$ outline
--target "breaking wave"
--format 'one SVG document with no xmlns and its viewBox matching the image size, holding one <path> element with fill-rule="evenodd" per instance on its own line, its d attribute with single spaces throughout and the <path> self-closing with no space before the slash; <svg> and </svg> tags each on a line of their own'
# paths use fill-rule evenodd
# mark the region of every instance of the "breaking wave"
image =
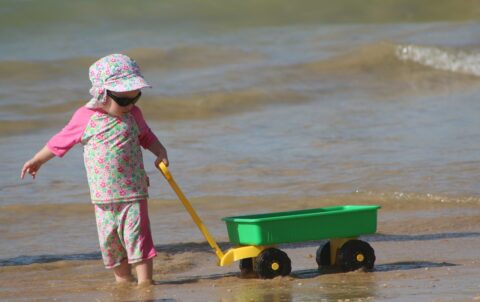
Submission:
<svg viewBox="0 0 480 302">
<path fill-rule="evenodd" d="M 449 71 L 457 73 L 461 73 L 471 75 L 480 76 L 480 53 L 450 50 L 433 47 L 414 45 L 399 45 L 396 47 L 395 54 L 400 60 L 414 62 L 426 66 L 440 70 Z"/>
</svg>

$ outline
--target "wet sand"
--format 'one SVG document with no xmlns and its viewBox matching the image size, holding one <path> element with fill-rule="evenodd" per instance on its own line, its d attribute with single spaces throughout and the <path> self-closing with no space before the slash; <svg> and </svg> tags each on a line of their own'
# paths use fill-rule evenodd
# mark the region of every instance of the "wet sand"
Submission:
<svg viewBox="0 0 480 302">
<path fill-rule="evenodd" d="M 0 135 L 0 301 L 448 301 L 480 301 L 480 185 L 480 141 L 479 137 L 480 87 L 479 1 L 329 1 L 275 1 L 231 3 L 224 1 L 156 1 L 137 0 L 114 7 L 108 2 L 89 3 L 77 1 L 3 1 L 0 23 Z M 62 160 L 52 160 L 35 181 L 17 179 L 22 164 L 68 121 L 74 111 L 89 99 L 88 66 L 108 53 L 124 52 L 136 59 L 153 89 L 146 91 L 139 104 L 149 124 L 167 148 L 174 173 L 207 226 L 224 250 L 230 247 L 222 218 L 226 216 L 349 204 L 380 204 L 378 234 L 363 237 L 376 249 L 377 260 L 374 272 L 337 273 L 317 270 L 314 256 L 319 242 L 281 246 L 292 258 L 293 275 L 272 280 L 240 279 L 237 266 L 217 267 L 216 257 L 153 165 L 153 155 L 145 153 L 145 163 L 151 179 L 150 197 L 150 206 L 153 235 L 159 255 L 155 261 L 155 286 L 141 288 L 115 285 L 111 272 L 104 269 L 100 259 L 93 209 L 89 200 L 81 147 L 75 148 Z"/>
<path fill-rule="evenodd" d="M 239 277 L 237 264 L 225 267 L 217 267 L 216 258 L 187 214 L 176 200 L 162 201 L 152 201 L 150 205 L 152 228 L 159 256 L 155 259 L 154 271 L 155 285 L 141 288 L 134 285 L 116 285 L 110 272 L 104 269 L 95 247 L 95 237 L 89 205 L 78 205 L 73 214 L 66 204 L 66 211 L 81 225 L 82 233 L 72 224 L 66 224 L 60 229 L 51 227 L 45 222 L 52 213 L 37 215 L 42 221 L 8 221 L 11 225 L 5 234 L 18 240 L 22 237 L 26 240 L 48 230 L 53 237 L 69 233 L 73 238 L 64 238 L 66 248 L 77 234 L 83 233 L 88 244 L 77 253 L 65 254 L 48 253 L 31 257 L 20 266 L 18 257 L 10 257 L 10 265 L 4 257 L 0 271 L 0 300 L 12 301 L 257 301 L 480 301 L 480 206 L 478 202 L 396 200 L 360 195 L 341 196 L 323 199 L 321 206 L 340 204 L 375 204 L 381 205 L 377 234 L 363 237 L 375 250 L 377 259 L 374 271 L 342 273 L 333 271 L 320 271 L 316 269 L 315 254 L 318 243 L 291 244 L 280 246 L 292 260 L 292 276 L 266 280 Z M 284 210 L 319 206 L 318 199 L 297 200 L 293 203 L 285 197 L 263 197 L 259 198 L 228 198 L 228 202 L 222 202 L 222 198 L 208 198 L 192 200 L 200 215 L 224 250 L 229 247 L 226 230 L 220 218 L 234 214 L 264 212 L 269 208 Z M 20 231 L 36 224 L 38 233 L 30 235 Z M 12 208 L 3 207 L 1 221 L 3 226 Z M 21 250 L 26 255 L 33 255 L 27 250 Z M 21 213 L 21 207 L 17 206 L 14 210 Z"/>
</svg>

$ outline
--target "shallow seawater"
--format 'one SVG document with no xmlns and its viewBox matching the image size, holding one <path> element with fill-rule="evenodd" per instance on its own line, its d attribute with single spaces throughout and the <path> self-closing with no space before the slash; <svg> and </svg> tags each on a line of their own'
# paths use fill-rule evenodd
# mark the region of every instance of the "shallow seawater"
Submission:
<svg viewBox="0 0 480 302">
<path fill-rule="evenodd" d="M 471 1 L 382 1 L 297 1 L 295 6 L 287 1 L 245 1 L 226 5 L 219 0 L 201 4 L 188 0 L 166 3 L 116 1 L 71 3 L 56 1 L 4 1 L 0 4 L 0 226 L 0 299 L 16 301 L 78 300 L 145 301 L 191 301 L 194 296 L 206 301 L 361 301 L 376 300 L 401 301 L 405 295 L 417 301 L 430 301 L 444 296 L 459 300 L 479 297 L 475 273 L 468 269 L 479 267 L 473 254 L 478 233 L 479 175 L 480 81 L 479 4 Z M 143 155 L 150 178 L 150 203 L 152 227 L 159 256 L 154 267 L 158 286 L 146 289 L 113 285 L 111 274 L 101 266 L 94 219 L 82 159 L 82 146 L 76 146 L 62 159 L 55 158 L 43 167 L 36 179 L 19 180 L 21 165 L 65 125 L 75 110 L 89 100 L 88 66 L 101 56 L 118 52 L 126 53 L 136 59 L 153 88 L 145 90 L 139 104 L 150 126 L 168 149 L 172 173 L 223 248 L 230 246 L 221 217 L 343 204 L 380 204 L 386 209 L 379 212 L 379 234 L 366 237 L 380 250 L 378 270 L 371 274 L 320 274 L 310 266 L 310 246 L 287 247 L 301 259 L 292 276 L 273 281 L 238 279 L 236 267 L 218 268 L 207 245 L 159 172 L 153 167 L 154 157 L 146 151 Z M 420 251 L 407 258 L 398 246 Z M 456 245 L 468 246 L 455 258 Z M 453 294 L 456 286 L 463 294 Z M 451 275 L 458 280 L 449 284 Z"/>
</svg>

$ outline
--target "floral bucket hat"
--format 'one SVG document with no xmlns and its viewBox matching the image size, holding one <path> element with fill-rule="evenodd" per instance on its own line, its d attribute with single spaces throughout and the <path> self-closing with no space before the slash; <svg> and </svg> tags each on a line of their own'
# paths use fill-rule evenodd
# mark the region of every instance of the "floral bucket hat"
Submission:
<svg viewBox="0 0 480 302">
<path fill-rule="evenodd" d="M 128 56 L 121 54 L 111 54 L 100 59 L 91 65 L 89 69 L 89 77 L 93 87 L 90 89 L 91 99 L 86 105 L 87 108 L 92 108 L 92 109 L 101 107 L 106 101 L 107 90 L 115 92 L 122 92 L 135 90 L 144 88 L 151 87 L 145 80 L 140 71 L 140 69 L 136 62 Z"/>
</svg>

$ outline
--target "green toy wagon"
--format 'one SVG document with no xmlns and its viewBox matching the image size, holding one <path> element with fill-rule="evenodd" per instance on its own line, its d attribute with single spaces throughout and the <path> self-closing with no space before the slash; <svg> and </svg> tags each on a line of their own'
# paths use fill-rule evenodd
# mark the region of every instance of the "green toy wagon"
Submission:
<svg viewBox="0 0 480 302">
<path fill-rule="evenodd" d="M 261 278 L 272 278 L 279 276 L 289 275 L 291 271 L 291 261 L 287 254 L 276 247 L 277 244 L 313 241 L 328 239 L 329 240 L 317 249 L 316 260 L 319 267 L 335 265 L 344 271 L 350 271 L 362 268 L 367 269 L 372 269 L 375 261 L 375 254 L 373 249 L 367 242 L 357 239 L 359 235 L 372 234 L 376 232 L 377 224 L 377 210 L 381 207 L 374 205 L 346 205 L 294 211 L 229 217 L 223 218 L 227 226 L 229 240 L 237 246 L 224 252 L 219 247 L 174 180 L 167 167 L 162 162 L 159 167 L 167 180 L 218 257 L 220 266 L 230 265 L 235 261 L 240 261 L 240 269 L 242 273 L 255 273 Z"/>
</svg>

